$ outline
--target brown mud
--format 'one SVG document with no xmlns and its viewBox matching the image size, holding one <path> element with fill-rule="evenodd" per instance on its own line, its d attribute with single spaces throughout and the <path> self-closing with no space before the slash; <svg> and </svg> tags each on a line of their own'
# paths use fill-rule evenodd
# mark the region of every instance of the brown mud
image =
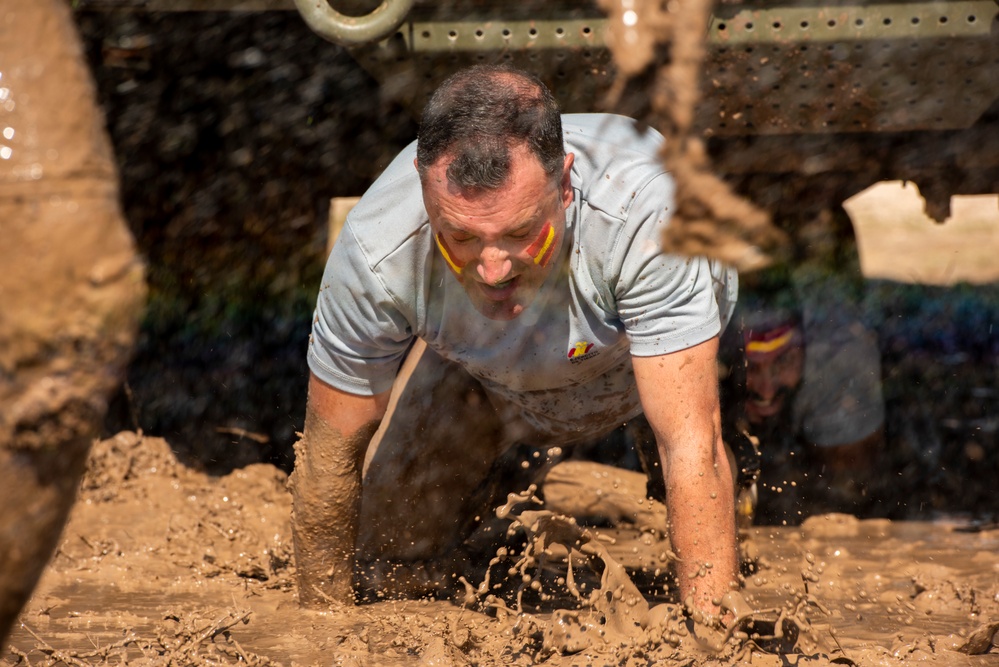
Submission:
<svg viewBox="0 0 999 667">
<path fill-rule="evenodd" d="M 743 594 L 756 613 L 727 638 L 695 628 L 675 604 L 668 574 L 669 545 L 661 536 L 661 507 L 643 499 L 641 475 L 586 462 L 563 463 L 552 476 L 545 504 L 513 502 L 505 509 L 535 537 L 525 551 L 522 531 L 490 547 L 496 555 L 484 586 L 488 557 L 464 574 L 468 585 L 450 600 L 382 601 L 320 613 L 299 610 L 294 585 L 287 475 L 269 464 L 254 464 L 223 477 L 212 477 L 179 464 L 164 440 L 123 432 L 94 446 L 78 500 L 54 558 L 15 630 L 0 665 L 203 664 L 487 665 L 718 664 L 789 665 L 999 665 L 995 634 L 999 613 L 999 528 L 969 529 L 955 524 L 861 520 L 843 515 L 820 515 L 796 527 L 757 527 L 743 533 L 743 551 L 749 561 Z M 717 655 L 706 647 L 712 640 L 722 645 Z"/>
<path fill-rule="evenodd" d="M 71 506 L 91 442 L 100 431 L 108 399 L 125 375 L 145 301 L 144 269 L 118 203 L 118 177 L 110 144 L 68 6 L 59 0 L 10 0 L 0 11 L 0 325 L 0 646 L 51 554 Z"/>
</svg>

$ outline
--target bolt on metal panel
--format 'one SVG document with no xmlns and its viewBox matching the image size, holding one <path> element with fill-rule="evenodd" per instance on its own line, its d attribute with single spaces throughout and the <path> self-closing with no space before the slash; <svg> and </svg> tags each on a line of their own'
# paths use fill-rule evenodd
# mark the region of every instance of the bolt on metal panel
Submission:
<svg viewBox="0 0 999 667">
<path fill-rule="evenodd" d="M 464 51 L 497 51 L 543 49 L 607 48 L 603 37 L 606 19 L 569 19 L 565 20 L 458 22 L 439 23 L 435 22 L 413 22 L 407 31 L 402 33 L 409 50 L 414 53 Z"/>
<path fill-rule="evenodd" d="M 989 36 L 997 9 L 993 0 L 960 0 L 946 2 L 871 4 L 844 6 L 811 7 L 793 6 L 720 5 L 716 7 L 709 25 L 708 43 L 734 45 L 745 43 L 830 42 L 864 40 L 954 38 L 983 38 Z"/>
</svg>

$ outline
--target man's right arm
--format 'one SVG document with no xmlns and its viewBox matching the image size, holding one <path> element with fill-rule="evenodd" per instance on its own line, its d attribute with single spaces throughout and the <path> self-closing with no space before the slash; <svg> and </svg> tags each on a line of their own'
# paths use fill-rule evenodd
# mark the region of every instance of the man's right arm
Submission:
<svg viewBox="0 0 999 667">
<path fill-rule="evenodd" d="M 385 413 L 389 396 L 388 392 L 372 396 L 353 395 L 336 389 L 310 374 L 307 409 L 303 437 L 295 446 L 296 460 L 291 479 L 293 502 L 293 535 L 300 605 L 313 608 L 326 608 L 332 603 L 353 604 L 353 571 L 360 508 L 362 467 L 367 446 Z"/>
</svg>

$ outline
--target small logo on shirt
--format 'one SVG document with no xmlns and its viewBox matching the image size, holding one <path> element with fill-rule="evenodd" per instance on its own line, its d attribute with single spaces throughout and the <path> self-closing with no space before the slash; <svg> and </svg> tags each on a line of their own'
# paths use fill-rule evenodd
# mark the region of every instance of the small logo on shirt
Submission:
<svg viewBox="0 0 999 667">
<path fill-rule="evenodd" d="M 586 359 L 592 358 L 598 354 L 598 350 L 594 349 L 594 344 L 586 341 L 579 341 L 568 350 L 567 357 L 571 363 L 579 363 Z"/>
</svg>

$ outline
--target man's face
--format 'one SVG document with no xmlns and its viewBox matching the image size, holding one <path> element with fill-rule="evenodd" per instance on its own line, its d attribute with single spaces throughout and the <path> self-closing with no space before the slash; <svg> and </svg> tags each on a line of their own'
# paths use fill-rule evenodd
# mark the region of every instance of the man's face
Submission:
<svg viewBox="0 0 999 667">
<path fill-rule="evenodd" d="M 450 160 L 445 156 L 429 169 L 422 184 L 424 201 L 438 248 L 477 309 L 486 317 L 497 320 L 515 319 L 529 306 L 557 262 L 565 231 L 566 210 L 573 200 L 570 173 L 573 157 L 571 153 L 566 156 L 561 177 L 553 178 L 545 174 L 540 162 L 524 144 L 511 148 L 511 170 L 506 182 L 500 188 L 464 190 L 449 182 L 446 172 Z"/>
<path fill-rule="evenodd" d="M 803 371 L 804 351 L 800 344 L 793 343 L 770 354 L 756 355 L 747 351 L 746 383 L 748 394 L 746 398 L 745 411 L 749 423 L 759 424 L 781 413 L 800 383 Z"/>
</svg>

